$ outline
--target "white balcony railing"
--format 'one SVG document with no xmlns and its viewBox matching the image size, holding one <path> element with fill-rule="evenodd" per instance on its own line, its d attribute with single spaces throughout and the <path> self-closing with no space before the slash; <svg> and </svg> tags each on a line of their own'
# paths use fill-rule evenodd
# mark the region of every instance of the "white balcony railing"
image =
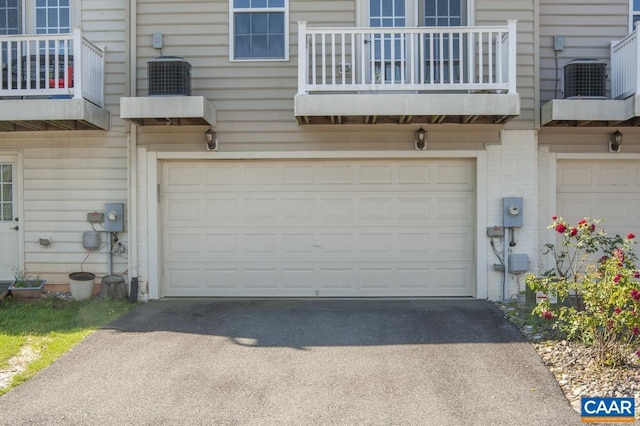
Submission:
<svg viewBox="0 0 640 426">
<path fill-rule="evenodd" d="M 484 27 L 421 27 L 369 28 L 308 28 L 306 22 L 298 22 L 298 94 L 319 92 L 362 91 L 483 91 L 505 93 L 516 93 L 516 21 L 509 21 L 506 26 Z"/>
<path fill-rule="evenodd" d="M 639 73 L 640 67 L 638 63 L 640 60 L 640 44 L 638 40 L 638 29 L 637 25 L 633 32 L 628 35 L 622 41 L 615 41 L 611 43 L 611 47 L 610 58 L 611 62 L 610 66 L 611 80 L 611 99 L 624 99 L 636 94 L 640 85 L 640 77 Z"/>
<path fill-rule="evenodd" d="M 73 33 L 46 35 L 12 35 L 0 36 L 0 51 L 2 58 L 0 97 L 60 97 L 83 98 L 99 106 L 104 108 L 104 85 L 105 53 L 104 49 L 93 44 L 83 36 L 80 30 L 76 29 Z"/>
</svg>

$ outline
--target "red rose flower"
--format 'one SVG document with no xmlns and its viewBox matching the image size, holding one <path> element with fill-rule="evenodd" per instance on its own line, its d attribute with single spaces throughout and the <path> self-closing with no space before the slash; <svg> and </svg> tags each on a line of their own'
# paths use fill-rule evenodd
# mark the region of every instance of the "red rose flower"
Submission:
<svg viewBox="0 0 640 426">
<path fill-rule="evenodd" d="M 560 233 L 564 233 L 566 230 L 566 226 L 563 224 L 558 224 L 556 228 L 557 232 Z"/>
<path fill-rule="evenodd" d="M 620 281 L 621 277 L 620 273 L 619 275 L 618 273 L 613 279 L 614 282 L 617 283 Z"/>
<path fill-rule="evenodd" d="M 570 236 L 572 237 L 576 235 L 578 231 L 577 228 L 573 227 L 572 227 L 570 231 Z"/>
<path fill-rule="evenodd" d="M 632 289 L 630 293 L 630 297 L 635 300 L 637 301 L 640 300 L 640 291 L 636 289 Z"/>
<path fill-rule="evenodd" d="M 620 314 L 622 311 L 622 309 L 618 307 L 617 306 L 614 310 L 614 311 L 616 314 Z"/>
<path fill-rule="evenodd" d="M 585 218 L 584 218 L 578 222 L 578 225 L 581 226 L 586 224 L 587 223 L 587 219 Z"/>
<path fill-rule="evenodd" d="M 634 278 L 640 278 L 640 271 L 634 271 Z"/>
<path fill-rule="evenodd" d="M 640 332 L 637 326 L 634 326 L 633 331 L 633 335 L 637 336 L 639 333 Z"/>
<path fill-rule="evenodd" d="M 635 235 L 633 233 L 629 233 L 627 236 L 627 239 L 631 239 L 630 240 L 635 238 Z"/>
<path fill-rule="evenodd" d="M 555 221 L 557 220 L 557 216 L 552 216 L 552 220 Z"/>
<path fill-rule="evenodd" d="M 545 311 L 541 314 L 542 318 L 549 320 L 553 319 L 554 317 L 554 316 L 553 312 L 546 310 L 548 311 Z"/>
</svg>

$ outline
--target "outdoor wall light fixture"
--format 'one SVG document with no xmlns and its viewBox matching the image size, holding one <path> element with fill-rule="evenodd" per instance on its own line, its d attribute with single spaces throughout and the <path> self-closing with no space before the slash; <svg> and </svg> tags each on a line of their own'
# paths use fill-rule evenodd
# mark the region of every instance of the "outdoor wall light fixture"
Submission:
<svg viewBox="0 0 640 426">
<path fill-rule="evenodd" d="M 426 149 L 427 135 L 425 130 L 421 127 L 420 129 L 415 132 L 415 149 L 418 150 L 424 150 Z"/>
<path fill-rule="evenodd" d="M 615 152 L 616 153 L 620 151 L 621 144 L 622 144 L 623 135 L 618 129 L 610 135 L 609 147 L 609 151 L 611 152 Z"/>
<path fill-rule="evenodd" d="M 218 147 L 218 143 L 217 134 L 210 128 L 205 132 L 206 146 L 206 147 L 208 151 L 217 151 Z"/>
</svg>

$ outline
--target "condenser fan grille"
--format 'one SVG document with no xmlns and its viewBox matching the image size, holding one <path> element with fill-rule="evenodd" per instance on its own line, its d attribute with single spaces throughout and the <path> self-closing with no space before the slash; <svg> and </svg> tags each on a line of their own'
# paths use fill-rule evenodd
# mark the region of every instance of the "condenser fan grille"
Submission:
<svg viewBox="0 0 640 426">
<path fill-rule="evenodd" d="M 148 94 L 151 96 L 174 95 L 191 96 L 191 66 L 185 59 L 178 57 L 160 57 L 148 61 L 148 81 L 149 87 Z"/>
<path fill-rule="evenodd" d="M 564 70 L 564 96 L 566 99 L 577 98 L 595 98 L 600 99 L 606 97 L 606 64 L 597 60 L 574 60 L 565 65 Z"/>
</svg>

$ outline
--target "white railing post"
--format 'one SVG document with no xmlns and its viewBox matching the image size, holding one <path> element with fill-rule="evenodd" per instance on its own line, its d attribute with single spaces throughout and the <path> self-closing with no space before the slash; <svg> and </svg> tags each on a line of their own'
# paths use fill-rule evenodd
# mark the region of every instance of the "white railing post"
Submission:
<svg viewBox="0 0 640 426">
<path fill-rule="evenodd" d="M 517 65 L 516 61 L 517 55 L 517 41 L 516 37 L 517 27 L 517 20 L 508 20 L 508 31 L 509 35 L 508 46 L 509 53 L 508 84 L 508 93 L 516 93 L 517 71 Z"/>
<path fill-rule="evenodd" d="M 307 21 L 298 21 L 298 93 L 299 95 L 307 93 L 306 86 L 308 82 L 308 64 L 307 45 L 306 41 L 307 37 Z"/>
<path fill-rule="evenodd" d="M 74 95 L 74 99 L 79 99 L 83 97 L 83 89 L 85 68 L 84 63 L 84 59 L 82 54 L 83 48 L 83 41 L 81 29 L 76 26 L 73 30 L 73 47 L 72 47 L 74 58 L 74 89 L 73 87 Z M 66 76 L 66 69 L 65 74 Z"/>
</svg>

